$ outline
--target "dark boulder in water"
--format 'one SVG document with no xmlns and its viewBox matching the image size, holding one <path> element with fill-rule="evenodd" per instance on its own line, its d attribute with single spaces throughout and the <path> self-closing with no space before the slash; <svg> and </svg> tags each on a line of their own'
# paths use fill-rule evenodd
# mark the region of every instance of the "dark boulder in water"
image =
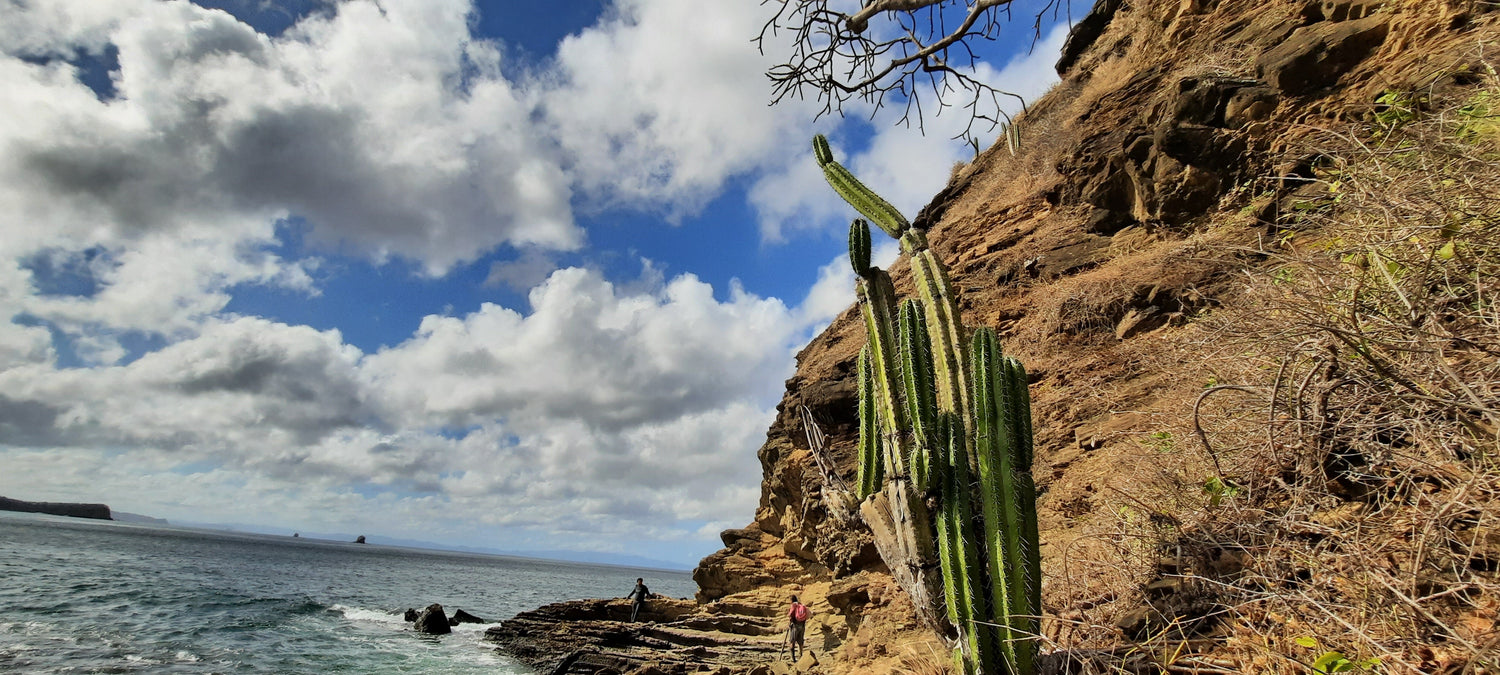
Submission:
<svg viewBox="0 0 1500 675">
<path fill-rule="evenodd" d="M 366 539 L 364 535 L 359 535 L 353 543 L 360 544 L 366 544 Z"/>
<path fill-rule="evenodd" d="M 416 610 L 412 608 L 408 608 L 405 612 L 404 617 L 405 622 L 414 622 L 419 618 L 419 614 Z"/>
<path fill-rule="evenodd" d="M 456 626 L 462 623 L 467 623 L 482 624 L 487 622 L 481 618 L 471 614 L 459 608 L 450 619 L 450 625 Z"/>
<path fill-rule="evenodd" d="M 451 628 L 443 608 L 440 604 L 434 603 L 425 608 L 415 620 L 414 629 L 419 632 L 434 635 L 451 633 Z"/>
</svg>

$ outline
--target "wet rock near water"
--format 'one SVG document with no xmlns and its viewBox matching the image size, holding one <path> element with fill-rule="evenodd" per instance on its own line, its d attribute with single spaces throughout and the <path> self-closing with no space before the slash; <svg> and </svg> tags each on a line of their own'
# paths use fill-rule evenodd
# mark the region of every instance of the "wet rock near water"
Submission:
<svg viewBox="0 0 1500 675">
<path fill-rule="evenodd" d="M 456 626 L 463 623 L 480 624 L 489 623 L 483 619 L 460 609 L 459 609 L 454 612 L 453 616 L 449 618 L 449 622 L 450 626 Z"/>
<path fill-rule="evenodd" d="M 653 597 L 641 614 L 639 623 L 629 623 L 630 602 L 619 600 L 581 600 L 553 604 L 521 614 L 487 630 L 484 639 L 498 645 L 505 653 L 544 674 L 567 675 L 641 674 L 716 673 L 723 675 L 742 674 L 776 661 L 782 642 L 771 635 L 770 621 L 755 617 L 730 617 L 700 613 L 700 606 L 691 600 Z"/>
<path fill-rule="evenodd" d="M 421 611 L 414 623 L 414 630 L 426 634 L 434 635 L 451 633 L 451 627 L 443 607 L 439 604 L 434 603 Z"/>
</svg>

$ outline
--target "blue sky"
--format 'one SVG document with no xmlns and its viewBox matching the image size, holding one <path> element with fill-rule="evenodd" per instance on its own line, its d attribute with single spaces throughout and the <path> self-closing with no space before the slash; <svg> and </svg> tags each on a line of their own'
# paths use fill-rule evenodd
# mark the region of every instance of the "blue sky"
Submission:
<svg viewBox="0 0 1500 675">
<path fill-rule="evenodd" d="M 547 3 L 446 0 L 58 1 L 0 8 L 0 254 L 0 495 L 29 499 L 106 501 L 118 509 L 175 519 L 311 531 L 346 531 L 493 549 L 619 551 L 689 564 L 718 547 L 717 530 L 750 522 L 759 496 L 758 448 L 799 348 L 853 299 L 842 256 L 848 211 L 823 185 L 807 148 L 812 133 L 828 133 L 842 159 L 902 209 L 913 214 L 973 151 L 948 137 L 963 125 L 957 114 L 930 120 L 926 136 L 893 124 L 891 110 L 820 119 L 809 101 L 770 107 L 765 72 L 779 45 L 760 56 L 750 42 L 768 15 L 760 0 L 611 0 Z M 983 45 L 982 76 L 1031 98 L 1048 88 L 1062 33 L 1050 18 L 1033 53 L 1030 14 L 1041 2 L 1019 3 L 1005 39 Z"/>
</svg>

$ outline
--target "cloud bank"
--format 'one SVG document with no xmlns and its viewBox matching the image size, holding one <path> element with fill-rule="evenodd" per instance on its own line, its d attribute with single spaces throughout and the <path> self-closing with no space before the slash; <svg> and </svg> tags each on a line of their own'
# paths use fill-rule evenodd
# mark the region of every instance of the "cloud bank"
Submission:
<svg viewBox="0 0 1500 675">
<path fill-rule="evenodd" d="M 766 11 L 758 1 L 617 0 L 595 25 L 564 40 L 551 61 L 509 69 L 504 44 L 472 35 L 468 0 L 347 0 L 319 9 L 272 37 L 225 13 L 178 0 L 56 0 L 0 9 L 0 214 L 0 464 L 0 492 L 39 498 L 96 498 L 165 517 L 237 522 L 249 511 L 293 528 L 381 530 L 390 535 L 538 549 L 642 541 L 711 543 L 714 529 L 739 524 L 754 508 L 760 472 L 755 455 L 797 348 L 853 299 L 845 263 L 834 259 L 802 299 L 761 298 L 734 285 L 716 289 L 687 272 L 666 280 L 648 262 L 641 282 L 622 285 L 587 267 L 556 268 L 557 255 L 587 248 L 589 213 L 646 211 L 672 222 L 698 213 L 742 177 L 768 246 L 803 232 L 842 228 L 845 211 L 824 187 L 805 149 L 811 115 L 797 105 L 767 107 L 763 57 L 747 41 Z M 525 308 L 487 304 L 462 316 L 428 315 L 406 340 L 365 353 L 341 333 L 227 312 L 236 289 L 254 285 L 312 298 L 325 260 L 406 261 L 427 278 L 441 278 L 498 250 L 514 253 L 490 269 L 486 285 L 528 290 Z M 919 139 L 878 119 L 873 139 L 848 162 L 908 212 L 941 186 L 963 146 Z M 305 251 L 286 246 L 285 220 L 305 221 Z M 1039 79 L 1029 61 L 997 72 L 998 78 Z M 110 86 L 84 84 L 103 68 Z"/>
</svg>

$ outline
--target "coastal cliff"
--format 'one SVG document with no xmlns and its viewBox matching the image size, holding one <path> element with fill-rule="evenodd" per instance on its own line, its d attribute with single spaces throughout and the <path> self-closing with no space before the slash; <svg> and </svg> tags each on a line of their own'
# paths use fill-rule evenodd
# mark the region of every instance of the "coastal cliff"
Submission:
<svg viewBox="0 0 1500 675">
<path fill-rule="evenodd" d="M 7 511 L 44 514 L 60 516 L 107 520 L 112 520 L 110 508 L 103 504 L 74 503 L 32 502 L 0 497 L 0 511 Z"/>
<path fill-rule="evenodd" d="M 1381 659 L 1396 672 L 1457 672 L 1495 649 L 1494 598 L 1481 603 L 1500 565 L 1489 565 L 1493 494 L 1461 487 L 1490 482 L 1467 458 L 1495 444 L 1499 392 L 1480 363 L 1496 363 L 1494 327 L 1474 326 L 1440 352 L 1460 385 L 1416 385 L 1428 399 L 1461 400 L 1452 411 L 1407 410 L 1400 426 L 1345 439 L 1337 431 L 1383 420 L 1407 398 L 1377 398 L 1395 363 L 1344 353 L 1337 326 L 1323 332 L 1303 301 L 1335 282 L 1303 272 L 1355 236 L 1340 226 L 1375 227 L 1391 211 L 1389 155 L 1371 152 L 1372 134 L 1455 137 L 1454 152 L 1492 158 L 1500 131 L 1451 136 L 1427 116 L 1497 98 L 1478 120 L 1499 114 L 1500 6 L 1472 0 L 1100 0 L 1074 30 L 1058 66 L 1063 81 L 1019 118 L 1022 142 L 1014 154 L 1000 143 L 954 171 L 950 182 L 917 217 L 951 272 L 966 326 L 992 325 L 1030 373 L 1043 562 L 1044 648 L 1055 671 L 1067 661 L 1160 673 L 1160 653 L 1207 672 L 1294 672 L 1324 652 Z M 845 483 L 855 480 L 855 359 L 865 336 L 852 308 L 803 349 L 759 456 L 764 475 L 759 506 L 748 526 L 723 532 L 724 548 L 699 563 L 696 605 L 664 620 L 765 642 L 792 593 L 814 608 L 809 640 L 822 672 L 944 672 L 948 648 L 917 620 L 864 529 L 832 517 L 822 497 L 828 487 L 801 419 L 805 409 L 827 439 L 822 460 Z M 1366 271 L 1419 233 L 1333 256 L 1329 274 Z M 1484 232 L 1493 232 L 1495 212 L 1481 189 L 1463 198 Z M 1442 540 L 1442 563 L 1419 540 L 1439 530 L 1464 536 Z M 1409 587 L 1358 589 L 1352 580 L 1402 578 Z M 891 269 L 899 294 L 912 293 L 905 258 Z M 1465 164 L 1464 176 L 1496 177 L 1494 162 Z M 748 672 L 751 660 L 713 662 L 725 672 Z M 1403 540 L 1371 539 L 1370 527 L 1407 533 Z M 505 626 L 491 632 L 513 649 L 525 649 Z M 1369 567 L 1368 551 L 1391 556 L 1391 568 Z M 1474 274 L 1480 289 L 1495 289 L 1488 267 Z M 1443 521 L 1444 498 L 1468 516 Z M 1329 595 L 1307 595 L 1307 582 L 1330 586 Z M 1386 610 L 1402 616 L 1386 625 L 1370 617 Z M 1458 593 L 1461 605 L 1422 604 Z M 1302 422 L 1315 413 L 1319 431 L 1309 433 Z M 559 672 L 606 672 L 565 664 Z M 1356 388 L 1366 399 L 1338 399 Z M 1410 152 L 1425 141 L 1392 145 Z M 650 664 L 638 649 L 630 664 Z"/>
</svg>

